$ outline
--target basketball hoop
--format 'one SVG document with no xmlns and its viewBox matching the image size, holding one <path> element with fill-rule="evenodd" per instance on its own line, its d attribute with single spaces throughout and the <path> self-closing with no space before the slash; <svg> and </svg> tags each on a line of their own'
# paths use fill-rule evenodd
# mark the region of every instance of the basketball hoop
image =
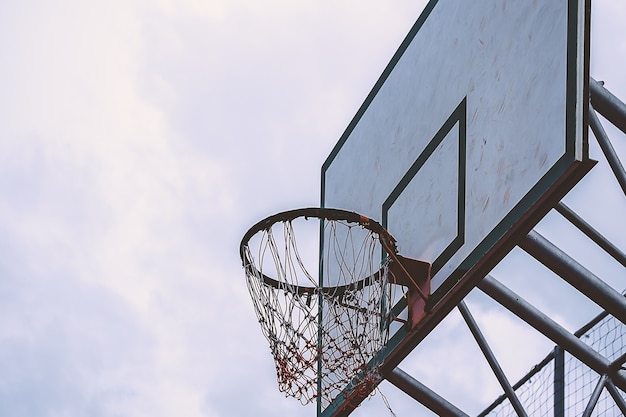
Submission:
<svg viewBox="0 0 626 417">
<path fill-rule="evenodd" d="M 319 397 L 325 407 L 349 384 L 356 393 L 364 384 L 376 386 L 380 381 L 378 352 L 387 344 L 391 321 L 400 321 L 413 328 L 424 314 L 425 302 L 430 291 L 430 264 L 398 256 L 395 239 L 377 222 L 353 212 L 324 208 L 307 208 L 278 213 L 255 224 L 242 239 L 240 253 L 257 317 L 275 360 L 279 389 L 287 395 L 295 397 L 305 404 Z M 397 286 L 408 287 L 408 321 L 391 315 Z M 297 247 L 313 243 L 315 250 L 319 246 L 320 257 L 305 262 L 307 253 L 317 252 L 305 247 L 307 252 L 300 253 Z"/>
</svg>

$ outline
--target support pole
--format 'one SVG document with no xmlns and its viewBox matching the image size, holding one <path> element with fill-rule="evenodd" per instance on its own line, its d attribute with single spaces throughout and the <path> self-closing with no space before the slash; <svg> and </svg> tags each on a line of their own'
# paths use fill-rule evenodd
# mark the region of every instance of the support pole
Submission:
<svg viewBox="0 0 626 417">
<path fill-rule="evenodd" d="M 602 375 L 599 379 L 597 384 L 594 390 L 591 395 L 588 403 L 581 417 L 590 417 L 595 407 L 607 380 L 607 375 Z"/>
<path fill-rule="evenodd" d="M 585 268 L 537 232 L 533 230 L 517 244 L 524 250 L 559 276 L 590 299 L 613 315 L 620 321 L 626 324 L 626 298 L 599 278 Z"/>
<path fill-rule="evenodd" d="M 604 129 L 593 107 L 590 106 L 589 117 L 589 123 L 592 130 L 618 182 L 625 195 L 626 193 L 626 171 L 623 166 Z"/>
<path fill-rule="evenodd" d="M 588 223 L 562 202 L 559 202 L 555 207 L 556 211 L 560 213 L 564 217 L 612 257 L 621 264 L 626 267 L 626 254 L 601 234 Z"/>
<path fill-rule="evenodd" d="M 621 411 L 623 415 L 626 415 L 626 402 L 620 393 L 615 386 L 613 382 L 609 379 L 606 383 L 606 387 L 608 391 L 614 400 L 616 404 Z"/>
<path fill-rule="evenodd" d="M 614 372 L 610 369 L 611 364 L 608 360 L 555 322 L 543 313 L 492 277 L 487 275 L 478 285 L 479 289 L 536 329 L 596 372 L 601 375 L 608 374 L 612 377 L 615 385 L 626 392 L 626 376 L 620 371 Z"/>
<path fill-rule="evenodd" d="M 399 368 L 395 367 L 387 376 L 386 379 L 395 386 L 432 411 L 436 414 L 441 416 L 462 417 L 469 417 L 459 409 Z"/>
<path fill-rule="evenodd" d="M 522 405 L 510 384 L 491 349 L 487 341 L 484 337 L 477 324 L 464 301 L 461 301 L 457 307 L 464 319 L 485 357 L 508 398 L 517 415 L 521 417 L 528 417 Z"/>
<path fill-rule="evenodd" d="M 554 350 L 554 417 L 565 417 L 565 365 L 564 367 L 565 352 L 560 346 L 556 346 Z"/>
<path fill-rule="evenodd" d="M 602 115 L 614 125 L 619 128 L 622 132 L 626 133 L 626 105 L 608 90 L 604 87 L 602 83 L 590 78 L 590 84 L 589 82 L 591 103 L 597 110 Z"/>
</svg>

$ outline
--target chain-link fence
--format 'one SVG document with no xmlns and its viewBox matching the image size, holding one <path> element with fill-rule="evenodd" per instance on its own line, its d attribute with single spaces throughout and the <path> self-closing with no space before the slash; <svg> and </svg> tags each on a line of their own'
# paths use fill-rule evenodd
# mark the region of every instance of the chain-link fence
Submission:
<svg viewBox="0 0 626 417">
<path fill-rule="evenodd" d="M 552 352 L 513 387 L 528 416 L 580 417 L 593 408 L 590 416 L 621 416 L 626 415 L 625 393 L 614 386 L 611 380 L 604 381 L 601 376 L 577 359 L 557 346 Z M 626 360 L 626 325 L 607 313 L 602 313 L 574 334 L 611 362 L 623 365 Z M 478 416 L 500 417 L 517 416 L 507 397 L 502 395 Z M 591 399 L 600 383 L 602 389 L 595 405 Z"/>
</svg>

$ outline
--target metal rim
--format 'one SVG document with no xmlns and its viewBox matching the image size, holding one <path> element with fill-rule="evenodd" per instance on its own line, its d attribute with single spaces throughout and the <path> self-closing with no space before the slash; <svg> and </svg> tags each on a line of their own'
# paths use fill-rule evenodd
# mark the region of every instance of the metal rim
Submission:
<svg viewBox="0 0 626 417">
<path fill-rule="evenodd" d="M 386 229 L 376 221 L 352 211 L 330 208 L 301 208 L 282 212 L 269 216 L 253 225 L 245 234 L 240 244 L 240 256 L 244 268 L 249 269 L 254 275 L 262 277 L 265 283 L 279 289 L 287 289 L 281 282 L 258 271 L 247 258 L 246 251 L 250 239 L 260 231 L 269 230 L 275 223 L 290 221 L 299 218 L 314 218 L 322 220 L 338 220 L 358 224 L 364 228 L 378 234 L 379 241 L 388 253 L 397 254 L 396 241 Z M 372 277 L 367 277 L 351 284 L 332 287 L 315 287 L 288 285 L 290 291 L 299 295 L 311 294 L 319 292 L 340 297 L 347 291 L 362 289 Z M 374 279 L 380 275 L 381 271 L 374 273 Z"/>
</svg>

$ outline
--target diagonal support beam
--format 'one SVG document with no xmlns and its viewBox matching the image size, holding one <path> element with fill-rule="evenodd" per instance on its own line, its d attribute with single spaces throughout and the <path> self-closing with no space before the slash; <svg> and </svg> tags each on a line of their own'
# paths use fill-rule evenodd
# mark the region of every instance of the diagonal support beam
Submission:
<svg viewBox="0 0 626 417">
<path fill-rule="evenodd" d="M 621 322 L 626 324 L 626 298 L 576 261 L 537 232 L 533 230 L 519 242 L 518 246 L 535 258 L 583 294 L 617 318 Z"/>
<path fill-rule="evenodd" d="M 589 399 L 589 401 L 581 417 L 590 417 L 600 397 L 602 390 L 603 390 L 608 379 L 607 375 L 602 375 L 599 379 L 597 384 Z"/>
<path fill-rule="evenodd" d="M 623 191 L 626 195 L 626 171 L 623 166 L 604 129 L 593 107 L 590 106 L 589 117 L 589 124 L 606 158 L 608 163 L 614 174 L 614 175 Z"/>
<path fill-rule="evenodd" d="M 589 82 L 591 103 L 597 110 L 602 115 L 614 125 L 619 128 L 622 132 L 626 133 L 626 105 L 608 90 L 604 87 L 603 83 L 597 81 L 590 77 L 590 84 Z"/>
<path fill-rule="evenodd" d="M 571 209 L 567 205 L 560 201 L 555 207 L 555 210 L 581 231 L 608 254 L 621 264 L 626 267 L 626 254 L 617 247 Z"/>
<path fill-rule="evenodd" d="M 479 289 L 560 346 L 600 375 L 608 374 L 613 380 L 616 386 L 626 391 L 626 377 L 623 372 L 612 370 L 610 361 L 601 355 L 529 303 L 492 277 L 487 275 L 478 285 Z"/>
<path fill-rule="evenodd" d="M 464 301 L 461 301 L 458 306 L 457 306 L 466 323 L 484 355 L 491 368 L 508 398 L 517 415 L 521 417 L 526 417 L 527 415 L 520 401 L 507 378 L 504 372 L 500 366 L 487 341 L 484 337 L 477 324 Z"/>
<path fill-rule="evenodd" d="M 438 415 L 442 416 L 461 417 L 467 417 L 469 416 L 433 391 L 412 377 L 401 369 L 396 367 L 388 374 L 386 379 L 395 386 Z"/>
<path fill-rule="evenodd" d="M 623 414 L 626 415 L 626 401 L 615 386 L 613 382 L 609 379 L 606 383 L 607 390 L 610 394 L 614 400 L 616 404 Z"/>
</svg>

